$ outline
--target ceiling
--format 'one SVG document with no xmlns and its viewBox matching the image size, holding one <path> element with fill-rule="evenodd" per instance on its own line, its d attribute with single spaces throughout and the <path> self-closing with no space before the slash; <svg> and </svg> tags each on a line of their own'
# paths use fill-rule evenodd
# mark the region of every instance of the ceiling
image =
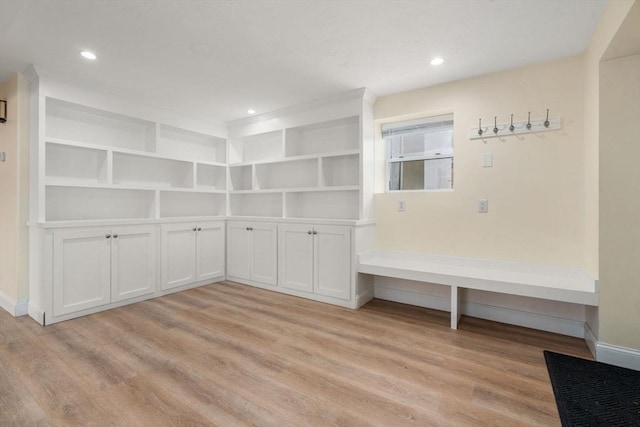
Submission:
<svg viewBox="0 0 640 427">
<path fill-rule="evenodd" d="M 109 0 L 0 0 L 0 82 L 34 63 L 82 84 L 109 90 L 144 103 L 169 107 L 197 117 L 226 121 L 246 117 L 248 107 L 262 113 L 364 87 L 380 96 L 577 54 L 584 51 L 604 9 L 606 0 Z M 99 58 L 91 63 L 78 55 L 81 49 L 91 49 Z M 428 63 L 437 55 L 446 58 L 443 65 L 435 67 Z"/>
</svg>

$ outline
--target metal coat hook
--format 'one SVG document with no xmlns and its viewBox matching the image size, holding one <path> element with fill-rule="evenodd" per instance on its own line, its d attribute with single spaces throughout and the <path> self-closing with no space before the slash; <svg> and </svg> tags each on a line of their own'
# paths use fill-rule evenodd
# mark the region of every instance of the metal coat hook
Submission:
<svg viewBox="0 0 640 427">
<path fill-rule="evenodd" d="M 530 115 L 532 113 L 528 112 L 528 121 L 526 125 L 526 127 L 529 131 L 530 130 L 532 126 L 531 124 Z"/>
<path fill-rule="evenodd" d="M 478 135 L 483 136 L 481 135 L 485 132 L 482 130 L 481 123 L 481 118 L 479 118 L 479 124 L 478 131 Z"/>
<path fill-rule="evenodd" d="M 549 117 L 549 109 L 547 109 L 546 112 L 546 118 L 544 124 L 545 128 L 548 128 L 550 126 Z"/>
<path fill-rule="evenodd" d="M 497 134 L 498 133 L 497 122 L 497 116 L 494 116 L 494 126 L 493 130 L 494 134 Z"/>
<path fill-rule="evenodd" d="M 509 129 L 512 133 L 515 129 L 515 128 L 513 124 L 513 114 L 511 114 L 511 117 Z"/>
</svg>

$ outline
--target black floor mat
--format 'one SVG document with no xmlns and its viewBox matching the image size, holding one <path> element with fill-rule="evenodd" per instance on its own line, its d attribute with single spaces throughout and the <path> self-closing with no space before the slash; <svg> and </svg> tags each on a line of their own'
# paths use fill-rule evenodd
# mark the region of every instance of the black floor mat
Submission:
<svg viewBox="0 0 640 427">
<path fill-rule="evenodd" d="M 586 426 L 640 426 L 640 371 L 633 370 L 547 351 L 543 351 L 563 427 Z"/>
</svg>

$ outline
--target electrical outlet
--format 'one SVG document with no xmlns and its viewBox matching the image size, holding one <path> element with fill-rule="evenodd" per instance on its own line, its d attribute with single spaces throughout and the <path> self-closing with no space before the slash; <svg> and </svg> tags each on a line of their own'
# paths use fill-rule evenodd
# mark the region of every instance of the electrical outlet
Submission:
<svg viewBox="0 0 640 427">
<path fill-rule="evenodd" d="M 400 200 L 399 202 L 398 200 L 398 212 L 404 212 L 406 209 L 406 204 L 404 200 Z"/>
<path fill-rule="evenodd" d="M 488 200 L 486 199 L 479 199 L 478 202 L 478 212 L 481 213 L 488 213 Z"/>
</svg>

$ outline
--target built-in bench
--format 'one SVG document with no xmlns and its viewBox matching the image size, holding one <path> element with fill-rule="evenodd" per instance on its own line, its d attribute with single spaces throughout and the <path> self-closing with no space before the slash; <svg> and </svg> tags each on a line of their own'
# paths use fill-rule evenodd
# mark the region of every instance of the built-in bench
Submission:
<svg viewBox="0 0 640 427">
<path fill-rule="evenodd" d="M 373 250 L 359 254 L 357 270 L 361 273 L 451 286 L 451 328 L 456 329 L 460 318 L 461 289 L 473 289 L 594 306 L 598 306 L 597 281 L 584 270 L 557 266 L 521 263 L 416 253 Z"/>
</svg>

